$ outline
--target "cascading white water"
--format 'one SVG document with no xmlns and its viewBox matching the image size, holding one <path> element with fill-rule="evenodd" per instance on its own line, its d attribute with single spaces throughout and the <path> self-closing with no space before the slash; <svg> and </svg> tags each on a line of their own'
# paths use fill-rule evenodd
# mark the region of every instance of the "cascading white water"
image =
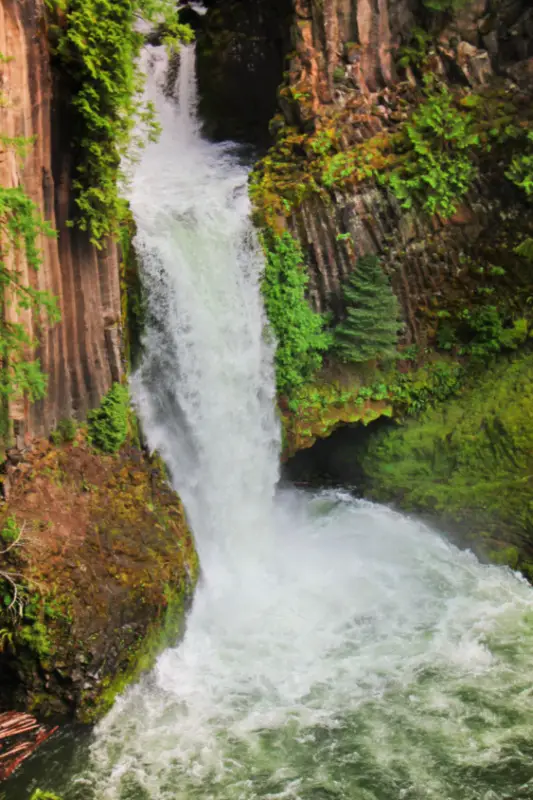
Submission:
<svg viewBox="0 0 533 800">
<path fill-rule="evenodd" d="M 251 527 L 259 538 L 268 516 L 276 479 L 277 430 L 274 414 L 271 348 L 263 337 L 264 321 L 258 285 L 262 262 L 248 217 L 247 170 L 239 164 L 234 148 L 211 145 L 201 139 L 195 114 L 196 92 L 193 47 L 181 50 L 176 101 L 156 87 L 166 86 L 166 55 L 159 47 L 146 54 L 149 70 L 148 90 L 154 98 L 163 130 L 159 143 L 149 149 L 135 173 L 131 202 L 140 229 L 135 244 L 141 257 L 148 294 L 149 328 L 145 343 L 146 357 L 133 385 L 150 444 L 165 457 L 186 504 L 201 549 L 207 541 L 223 546 L 246 542 Z M 208 559 L 211 546 L 200 554 Z"/>
<path fill-rule="evenodd" d="M 202 141 L 195 116 L 193 50 L 183 50 L 177 98 L 165 95 L 166 59 L 159 49 L 146 56 L 150 90 L 164 127 L 160 142 L 149 147 L 135 173 L 131 201 L 139 231 L 137 241 L 149 302 L 145 359 L 133 385 L 150 445 L 162 451 L 187 508 L 200 551 L 203 574 L 182 644 L 164 653 L 152 673 L 124 694 L 96 731 L 88 764 L 61 787 L 67 800 L 183 800 L 191 798 L 250 800 L 257 798 L 376 800 L 495 800 L 533 797 L 533 698 L 530 678 L 533 661 L 533 597 L 530 587 L 508 570 L 479 564 L 471 554 L 460 552 L 419 522 L 339 492 L 307 493 L 275 490 L 278 455 L 270 345 L 265 339 L 258 281 L 262 264 L 249 220 L 245 170 L 234 149 Z"/>
</svg>

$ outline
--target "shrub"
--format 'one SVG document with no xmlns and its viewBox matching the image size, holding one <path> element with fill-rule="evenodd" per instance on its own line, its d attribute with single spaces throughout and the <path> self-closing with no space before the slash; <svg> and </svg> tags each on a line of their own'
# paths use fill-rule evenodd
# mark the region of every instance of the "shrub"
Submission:
<svg viewBox="0 0 533 800">
<path fill-rule="evenodd" d="M 279 392 L 287 395 L 307 381 L 321 366 L 323 352 L 331 345 L 331 337 L 324 329 L 325 319 L 310 308 L 305 295 L 308 277 L 304 264 L 301 248 L 287 231 L 280 236 L 271 232 L 262 237 L 266 256 L 266 263 L 262 286 L 267 317 L 277 341 L 277 348 L 275 358 L 277 386 Z"/>
<path fill-rule="evenodd" d="M 111 453 L 118 451 L 125 442 L 129 431 L 129 421 L 130 409 L 128 388 L 121 384 L 115 383 L 103 399 L 99 408 L 89 413 L 88 418 L 88 433 L 90 442 L 100 450 Z"/>
<path fill-rule="evenodd" d="M 74 441 L 77 429 L 77 424 L 75 420 L 71 418 L 60 420 L 55 430 L 51 433 L 50 438 L 53 444 L 57 445 Z"/>
<path fill-rule="evenodd" d="M 527 132 L 527 139 L 528 147 L 525 152 L 514 157 L 509 168 L 505 173 L 506 177 L 522 189 L 526 194 L 528 198 L 533 197 L 533 131 Z"/>
<path fill-rule="evenodd" d="M 472 159 L 472 148 L 480 145 L 479 135 L 474 131 L 472 115 L 457 108 L 454 104 L 453 96 L 446 86 L 436 88 L 427 83 L 427 99 L 413 115 L 412 120 L 406 124 L 400 149 L 405 156 L 401 164 L 383 177 L 383 181 L 387 183 L 404 208 L 408 209 L 416 205 L 432 215 L 437 213 L 444 217 L 449 217 L 455 213 L 458 201 L 464 196 L 470 187 L 477 171 Z"/>
<path fill-rule="evenodd" d="M 399 305 L 388 280 L 380 265 L 379 259 L 375 256 L 366 256 L 358 260 L 356 268 L 344 289 L 344 297 L 347 306 L 345 319 L 334 331 L 334 347 L 340 358 L 345 361 L 360 362 L 388 358 L 395 355 L 399 329 Z"/>
</svg>

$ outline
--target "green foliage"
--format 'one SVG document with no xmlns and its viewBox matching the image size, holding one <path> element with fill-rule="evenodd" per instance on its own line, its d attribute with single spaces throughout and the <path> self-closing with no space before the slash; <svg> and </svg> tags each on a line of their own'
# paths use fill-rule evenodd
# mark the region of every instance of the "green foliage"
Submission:
<svg viewBox="0 0 533 800">
<path fill-rule="evenodd" d="M 37 789 L 31 796 L 30 800 L 62 800 L 59 796 L 54 794 L 50 792 L 46 792 L 39 789 Z"/>
<path fill-rule="evenodd" d="M 310 308 L 305 295 L 308 278 L 300 247 L 288 232 L 278 235 L 271 232 L 262 239 L 266 255 L 266 264 L 262 285 L 266 314 L 277 341 L 275 360 L 278 391 L 282 394 L 289 394 L 308 380 L 321 366 L 323 353 L 331 345 L 331 337 L 324 329 L 324 319 Z"/>
<path fill-rule="evenodd" d="M 153 107 L 142 100 L 143 77 L 137 60 L 144 40 L 135 25 L 140 17 L 150 23 L 163 23 L 166 42 L 173 47 L 179 40 L 191 41 L 192 29 L 179 23 L 175 2 L 168 0 L 49 0 L 49 4 L 55 12 L 59 36 L 56 53 L 64 70 L 72 81 L 73 115 L 72 141 L 76 152 L 77 178 L 74 184 L 77 194 L 78 215 L 75 222 L 81 229 L 89 232 L 92 242 L 98 246 L 102 238 L 116 233 L 125 212 L 125 206 L 119 195 L 118 183 L 122 176 L 121 161 L 133 155 L 135 148 L 142 145 L 145 137 L 152 138 L 158 133 Z"/>
<path fill-rule="evenodd" d="M 533 131 L 528 131 L 527 136 L 527 142 L 529 146 L 524 153 L 517 155 L 512 159 L 511 164 L 505 176 L 522 189 L 526 194 L 528 198 L 533 197 Z"/>
<path fill-rule="evenodd" d="M 375 256 L 366 256 L 357 260 L 357 265 L 344 289 L 344 297 L 346 304 L 346 319 L 336 327 L 334 334 L 334 349 L 343 361 L 366 362 L 370 360 L 391 358 L 395 355 L 399 329 L 399 305 L 386 275 L 380 265 L 379 259 Z"/>
<path fill-rule="evenodd" d="M 400 150 L 406 158 L 383 178 L 404 207 L 408 209 L 416 205 L 432 215 L 437 213 L 444 217 L 449 217 L 455 213 L 458 201 L 466 194 L 478 172 L 472 160 L 472 149 L 480 145 L 479 135 L 474 129 L 472 115 L 457 108 L 452 94 L 446 86 L 434 87 L 429 83 L 426 90 L 427 97 L 406 125 Z"/>
<path fill-rule="evenodd" d="M 470 0 L 423 0 L 423 4 L 430 10 L 438 12 L 453 12 L 465 6 Z"/>
<path fill-rule="evenodd" d="M 460 313 L 459 318 L 463 324 L 463 329 L 458 329 L 464 344 L 459 348 L 459 353 L 463 355 L 470 355 L 476 359 L 485 361 L 493 355 L 503 349 L 515 349 L 526 341 L 528 334 L 528 321 L 522 318 L 514 321 L 510 326 L 505 326 L 503 315 L 496 306 L 487 305 L 471 309 L 465 309 Z"/>
<path fill-rule="evenodd" d="M 88 416 L 88 433 L 89 441 L 100 450 L 111 453 L 117 452 L 127 439 L 130 427 L 130 404 L 128 387 L 116 382 L 103 399 L 99 408 L 90 412 Z"/>
<path fill-rule="evenodd" d="M 39 320 L 43 311 L 51 324 L 59 320 L 59 315 L 56 300 L 50 293 L 38 290 L 26 284 L 21 273 L 14 266 L 15 252 L 22 251 L 30 268 L 37 270 L 41 262 L 38 244 L 40 235 L 53 236 L 54 232 L 41 215 L 37 207 L 21 187 L 6 188 L 0 187 L 0 222 L 2 233 L 2 240 L 0 252 L 0 301 L 6 307 L 12 306 L 15 311 L 32 310 L 35 320 Z M 46 376 L 42 373 L 39 360 L 28 360 L 28 352 L 36 346 L 37 342 L 23 323 L 10 321 L 4 313 L 0 320 L 0 397 L 25 396 L 32 400 L 43 398 L 46 392 Z"/>
<path fill-rule="evenodd" d="M 398 65 L 404 68 L 411 66 L 419 69 L 426 63 L 432 39 L 429 33 L 423 29 L 415 26 L 412 30 L 408 43 L 399 48 L 398 55 Z"/>
<path fill-rule="evenodd" d="M 20 536 L 20 529 L 16 517 L 10 514 L 4 523 L 0 531 L 0 538 L 4 544 L 8 546 L 14 543 Z"/>
<path fill-rule="evenodd" d="M 527 236 L 514 250 L 514 252 L 521 257 L 533 263 L 533 238 Z"/>
<path fill-rule="evenodd" d="M 401 374 L 394 367 L 385 370 L 381 368 L 365 369 L 365 377 L 360 369 L 349 378 L 346 374 L 342 382 L 336 380 L 326 381 L 322 375 L 320 380 L 303 385 L 293 392 L 288 405 L 289 411 L 282 415 L 285 453 L 292 453 L 301 448 L 310 446 L 317 437 L 326 437 L 341 424 L 352 424 L 359 423 L 366 425 L 380 417 L 392 417 L 399 419 L 409 416 L 415 416 L 458 392 L 464 380 L 464 370 L 456 361 L 440 360 L 420 368 Z"/>
<path fill-rule="evenodd" d="M 71 418 L 67 418 L 60 421 L 54 431 L 50 434 L 50 438 L 53 444 L 58 445 L 62 443 L 68 443 L 74 441 L 78 427 L 76 421 Z"/>
<path fill-rule="evenodd" d="M 406 373 L 398 373 L 390 385 L 389 392 L 395 408 L 396 416 L 406 415 L 415 416 L 437 404 L 456 394 L 463 384 L 464 376 L 464 370 L 460 364 L 454 361 L 439 360 L 413 371 Z"/>
<path fill-rule="evenodd" d="M 454 526 L 464 524 L 466 531 L 474 533 L 477 545 L 485 539 L 493 553 L 517 545 L 522 557 L 533 537 L 531 482 L 533 467 L 533 354 L 527 353 L 510 361 L 504 360 L 480 376 L 473 376 L 461 393 L 400 427 L 376 433 L 365 453 L 359 454 L 374 497 L 386 501 L 400 501 L 403 508 L 436 513 Z"/>
</svg>

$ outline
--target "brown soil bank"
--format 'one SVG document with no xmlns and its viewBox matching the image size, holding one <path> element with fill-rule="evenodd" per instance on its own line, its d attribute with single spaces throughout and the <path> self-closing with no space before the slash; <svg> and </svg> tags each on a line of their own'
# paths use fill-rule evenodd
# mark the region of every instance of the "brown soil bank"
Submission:
<svg viewBox="0 0 533 800">
<path fill-rule="evenodd" d="M 42 715 L 66 715 L 90 722 L 107 710 L 117 692 L 151 663 L 162 647 L 179 636 L 184 610 L 191 597 L 198 574 L 198 559 L 180 500 L 168 486 L 160 464 L 131 447 L 111 456 L 94 452 L 79 432 L 74 442 L 56 447 L 41 441 L 14 471 L 9 499 L 0 510 L 0 709 L 24 708 Z"/>
</svg>

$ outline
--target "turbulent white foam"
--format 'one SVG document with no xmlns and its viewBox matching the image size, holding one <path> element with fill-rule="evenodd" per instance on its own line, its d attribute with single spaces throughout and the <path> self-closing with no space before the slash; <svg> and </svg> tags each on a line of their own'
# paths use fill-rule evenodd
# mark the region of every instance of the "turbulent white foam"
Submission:
<svg viewBox="0 0 533 800">
<path fill-rule="evenodd" d="M 97 729 L 88 772 L 70 785 L 99 800 L 177 800 L 181 798 L 341 798 L 393 800 L 400 798 L 489 798 L 486 780 L 475 771 L 501 765 L 517 749 L 527 769 L 533 763 L 522 744 L 530 738 L 533 706 L 527 670 L 532 665 L 531 589 L 508 570 L 480 565 L 471 554 L 460 552 L 422 525 L 392 511 L 330 491 L 313 496 L 291 490 L 274 495 L 278 457 L 270 347 L 265 343 L 258 281 L 262 265 L 248 217 L 246 173 L 231 148 L 202 141 L 195 120 L 193 50 L 183 52 L 177 105 L 155 86 L 166 81 L 164 55 L 156 49 L 147 60 L 151 90 L 163 123 L 163 139 L 148 149 L 135 174 L 131 200 L 139 231 L 137 245 L 150 298 L 145 360 L 133 383 L 149 442 L 163 453 L 187 508 L 200 550 L 203 573 L 183 643 L 163 654 L 153 672 L 124 695 Z M 497 797 L 527 797 L 518 786 L 531 787 L 516 767 Z"/>
<path fill-rule="evenodd" d="M 131 203 L 139 229 L 136 246 L 142 258 L 144 282 L 148 290 L 149 328 L 145 343 L 146 357 L 133 384 L 150 444 L 163 454 L 181 491 L 201 549 L 206 541 L 236 547 L 248 541 L 250 528 L 258 539 L 267 521 L 277 473 L 278 432 L 274 414 L 271 347 L 266 344 L 263 333 L 264 320 L 258 284 L 263 264 L 249 218 L 246 171 L 230 147 L 207 144 L 198 134 L 193 48 L 185 48 L 181 51 L 177 104 L 156 87 L 164 82 L 165 53 L 158 47 L 148 58 L 150 88 L 164 129 L 160 141 L 148 149 L 134 175 Z"/>
</svg>

